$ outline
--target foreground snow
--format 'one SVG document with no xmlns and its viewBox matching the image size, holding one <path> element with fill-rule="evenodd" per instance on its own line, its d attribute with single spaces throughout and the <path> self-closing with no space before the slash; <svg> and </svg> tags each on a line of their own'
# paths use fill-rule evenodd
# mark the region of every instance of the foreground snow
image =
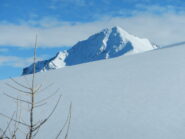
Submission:
<svg viewBox="0 0 185 139">
<path fill-rule="evenodd" d="M 184 139 L 185 135 L 185 83 L 185 54 L 184 56 L 185 47 L 181 46 L 167 49 L 163 49 L 125 57 L 122 56 L 117 58 L 84 64 L 71 67 L 67 67 L 58 70 L 37 74 L 37 82 L 46 84 L 53 83 L 55 84 L 45 92 L 41 93 L 39 97 L 47 96 L 57 88 L 61 88 L 62 100 L 54 115 L 47 124 L 40 131 L 40 133 L 37 138 L 52 138 L 57 133 L 57 129 L 61 128 L 67 114 L 69 103 L 73 103 L 71 127 L 69 138 L 72 139 Z M 0 111 L 10 115 L 14 110 L 14 102 L 0 93 Z M 47 106 L 42 108 L 42 111 L 37 113 L 40 118 L 47 114 L 57 100 L 57 96 L 50 99 Z M 6 82 L 11 83 L 11 80 L 0 81 L 0 87 L 2 91 L 14 94 L 14 92 L 3 84 Z M 20 78 L 16 78 L 19 82 L 25 82 L 24 76 Z M 7 124 L 6 123 L 3 118 L 0 118 L 1 125 Z M 29 80 L 31 76 L 25 76 Z"/>
</svg>

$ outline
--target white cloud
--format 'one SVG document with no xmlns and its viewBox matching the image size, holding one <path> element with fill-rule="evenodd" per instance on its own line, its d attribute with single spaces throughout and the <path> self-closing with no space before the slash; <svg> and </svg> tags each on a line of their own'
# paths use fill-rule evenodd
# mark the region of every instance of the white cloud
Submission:
<svg viewBox="0 0 185 139">
<path fill-rule="evenodd" d="M 34 45 L 35 34 L 38 33 L 39 46 L 44 47 L 72 46 L 77 42 L 81 40 L 85 39 L 90 35 L 99 31 L 106 27 L 109 27 L 117 25 L 123 27 L 127 31 L 137 36 L 142 37 L 149 38 L 153 42 L 157 44 L 162 45 L 184 41 L 185 31 L 184 24 L 185 26 L 185 15 L 181 14 L 170 13 L 161 15 L 145 14 L 140 14 L 130 17 L 116 18 L 111 17 L 107 17 L 99 21 L 88 23 L 75 23 L 75 24 L 68 22 L 64 22 L 51 18 L 46 18 L 37 22 L 35 21 L 30 22 L 30 21 L 22 23 L 21 25 L 5 24 L 4 23 L 0 24 L 0 45 L 4 45 L 25 47 L 29 47 Z M 33 25 L 39 25 L 42 27 L 33 27 Z"/>
<path fill-rule="evenodd" d="M 22 68 L 27 66 L 31 64 L 32 62 L 33 64 L 33 58 L 32 57 L 26 58 L 19 57 L 15 56 L 0 56 L 0 66 L 8 66 Z M 38 60 L 41 60 L 41 58 L 38 58 Z"/>
</svg>

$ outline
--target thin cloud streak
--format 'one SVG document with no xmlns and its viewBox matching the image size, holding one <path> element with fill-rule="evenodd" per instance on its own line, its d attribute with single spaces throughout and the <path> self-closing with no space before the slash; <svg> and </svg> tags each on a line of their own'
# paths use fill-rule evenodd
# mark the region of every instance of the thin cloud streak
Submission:
<svg viewBox="0 0 185 139">
<path fill-rule="evenodd" d="M 9 24 L 0 24 L 0 45 L 26 47 L 33 47 L 34 43 L 35 34 L 38 33 L 39 39 L 39 47 L 54 47 L 71 46 L 78 42 L 78 41 L 86 39 L 89 36 L 107 27 L 118 26 L 123 28 L 130 33 L 140 37 L 148 38 L 153 42 L 159 45 L 164 45 L 176 42 L 180 42 L 184 40 L 185 32 L 184 23 L 185 25 L 185 15 L 181 14 L 168 13 L 168 14 L 159 15 L 145 14 L 140 14 L 135 16 L 129 17 L 105 17 L 101 20 L 93 22 L 87 23 L 77 23 L 63 22 L 55 20 L 49 20 L 49 17 L 47 20 L 39 21 L 39 26 L 33 26 L 33 24 L 27 23 L 23 23 L 19 25 Z M 48 21 L 50 25 L 47 25 Z M 54 25 L 57 23 L 56 27 Z"/>
<path fill-rule="evenodd" d="M 0 66 L 9 66 L 18 68 L 22 68 L 29 65 L 33 62 L 33 58 L 31 57 L 25 58 L 14 56 L 0 56 Z M 41 60 L 41 58 L 38 58 L 38 60 Z"/>
</svg>

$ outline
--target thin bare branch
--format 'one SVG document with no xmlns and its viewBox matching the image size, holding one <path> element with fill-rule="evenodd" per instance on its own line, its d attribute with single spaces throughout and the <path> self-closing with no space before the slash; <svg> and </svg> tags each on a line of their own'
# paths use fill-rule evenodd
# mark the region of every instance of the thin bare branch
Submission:
<svg viewBox="0 0 185 139">
<path fill-rule="evenodd" d="M 37 35 L 36 33 L 35 44 L 34 51 L 33 64 L 33 69 L 32 82 L 32 87 L 30 88 L 34 89 L 35 78 L 36 66 L 36 56 L 37 42 Z"/>
<path fill-rule="evenodd" d="M 35 132 L 33 136 L 33 138 L 37 135 L 40 129 L 39 127 Z"/>
<path fill-rule="evenodd" d="M 26 94 L 30 94 L 31 93 L 17 88 L 7 83 L 6 82 L 7 87 L 8 85 L 9 87 L 14 89 L 22 93 Z"/>
<path fill-rule="evenodd" d="M 35 89 L 35 79 L 36 65 L 36 56 L 37 42 L 37 35 L 36 33 L 35 44 L 34 50 L 33 65 L 33 73 L 32 78 L 31 93 L 31 102 L 30 117 L 30 124 L 29 129 L 30 127 L 28 135 L 28 139 L 32 139 L 33 137 L 34 128 L 33 123 L 34 122 L 33 115 L 35 100 L 35 92 L 36 94 Z"/>
<path fill-rule="evenodd" d="M 35 131 L 41 127 L 48 119 L 43 120 L 38 126 L 37 126 L 32 130 Z"/>
<path fill-rule="evenodd" d="M 19 111 L 20 106 L 19 105 L 19 101 L 21 103 L 18 99 L 19 99 L 17 96 L 17 105 L 16 108 L 17 106 L 16 110 L 16 114 L 15 119 L 19 121 L 21 120 L 21 108 Z M 12 137 L 12 139 L 16 139 L 17 131 L 18 133 L 20 126 L 19 128 L 19 123 L 15 122 L 14 123 L 14 129 Z"/>
<path fill-rule="evenodd" d="M 28 134 L 26 133 L 20 128 L 18 128 L 18 132 L 19 131 L 26 136 Z"/>
<path fill-rule="evenodd" d="M 7 130 L 8 130 L 11 123 L 15 114 L 15 111 L 12 115 L 12 116 L 9 122 L 8 123 L 8 124 L 2 135 L 3 138 L 6 134 Z"/>
<path fill-rule="evenodd" d="M 23 80 L 24 79 L 27 86 L 30 86 L 29 82 L 27 78 L 27 76 L 23 76 Z"/>
<path fill-rule="evenodd" d="M 20 83 L 14 79 L 10 77 L 11 80 L 18 85 L 26 89 L 30 90 L 31 88 L 24 85 Z"/>
<path fill-rule="evenodd" d="M 11 119 L 12 119 L 12 121 L 16 122 L 23 125 L 27 127 L 29 127 L 29 125 L 25 123 L 21 122 L 11 118 L 10 117 L 4 114 L 0 113 L 0 116 L 2 116 L 10 120 Z"/>
<path fill-rule="evenodd" d="M 0 129 L 0 134 L 4 133 L 3 132 L 3 129 L 1 127 Z M 1 136 L 0 135 L 0 137 L 1 137 Z"/>
<path fill-rule="evenodd" d="M 16 100 L 18 100 L 25 103 L 30 104 L 32 104 L 28 101 L 24 100 L 17 98 L 16 98 L 5 93 L 3 94 L 10 98 Z"/>
<path fill-rule="evenodd" d="M 65 137 L 65 139 L 67 139 L 69 131 L 70 124 L 71 118 L 72 108 L 72 104 L 71 102 L 69 109 L 68 115 L 66 120 L 63 126 L 57 135 L 55 139 L 58 139 L 63 132 L 64 129 L 67 125 L 67 131 Z"/>
<path fill-rule="evenodd" d="M 43 92 L 44 91 L 52 86 L 53 86 L 54 83 L 52 83 L 48 85 L 44 88 L 36 92 Z"/>
<path fill-rule="evenodd" d="M 68 120 L 68 116 L 63 126 L 57 135 L 55 139 L 58 139 L 63 132 L 64 128 L 67 126 Z"/>
<path fill-rule="evenodd" d="M 69 119 L 68 122 L 67 131 L 65 137 L 65 139 L 69 138 L 68 137 L 70 126 L 71 121 L 72 109 L 72 102 L 70 105 L 69 115 Z"/>
<path fill-rule="evenodd" d="M 37 89 L 35 89 L 35 93 L 39 92 L 42 87 L 42 85 L 41 83 Z"/>
<path fill-rule="evenodd" d="M 58 89 L 55 91 L 56 92 L 47 97 L 41 100 L 36 103 L 37 104 L 41 103 L 51 98 L 58 93 L 59 89 Z"/>
<path fill-rule="evenodd" d="M 62 96 L 61 94 L 58 99 L 56 104 L 51 112 L 46 119 L 48 119 L 52 116 L 56 109 L 59 103 Z"/>
<path fill-rule="evenodd" d="M 59 103 L 62 96 L 60 95 L 58 100 L 50 114 L 49 114 L 47 118 L 44 119 L 46 120 L 44 120 L 36 127 L 35 127 L 34 131 L 41 127 L 46 121 L 48 121 L 55 111 Z"/>
<path fill-rule="evenodd" d="M 37 105 L 35 105 L 35 109 L 36 108 L 43 106 L 47 104 L 47 102 L 45 102 L 45 103 Z"/>
<path fill-rule="evenodd" d="M 0 139 L 11 139 L 9 137 L 5 137 L 1 138 L 0 136 Z"/>
</svg>

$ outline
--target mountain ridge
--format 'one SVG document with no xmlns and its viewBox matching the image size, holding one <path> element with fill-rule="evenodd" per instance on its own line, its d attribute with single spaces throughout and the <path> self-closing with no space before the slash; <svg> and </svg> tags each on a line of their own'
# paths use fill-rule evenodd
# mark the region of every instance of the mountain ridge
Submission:
<svg viewBox="0 0 185 139">
<path fill-rule="evenodd" d="M 147 51 L 152 50 L 157 48 L 157 46 L 156 45 L 151 43 L 148 39 L 142 39 L 128 33 L 124 30 L 121 28 L 117 26 L 115 26 L 115 27 L 103 29 L 103 30 L 91 36 L 86 40 L 80 41 L 71 48 L 71 49 L 63 51 L 57 53 L 56 56 L 48 60 L 38 61 L 36 64 L 36 72 L 44 72 L 50 70 L 66 67 L 64 66 L 70 66 L 99 60 L 112 58 L 117 57 L 123 55 L 128 55 Z M 33 64 L 28 67 L 24 68 L 23 71 L 22 75 L 31 74 L 33 73 Z"/>
</svg>

